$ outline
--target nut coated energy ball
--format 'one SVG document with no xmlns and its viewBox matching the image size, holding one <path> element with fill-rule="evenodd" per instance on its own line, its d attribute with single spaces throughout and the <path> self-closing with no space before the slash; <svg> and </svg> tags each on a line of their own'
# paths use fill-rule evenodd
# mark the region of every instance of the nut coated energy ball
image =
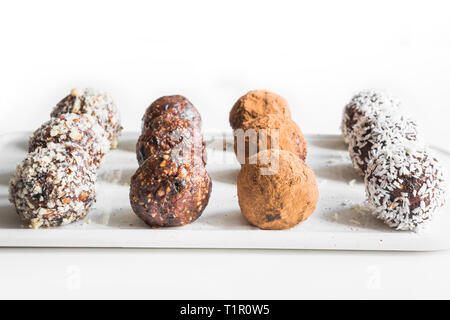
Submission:
<svg viewBox="0 0 450 320">
<path fill-rule="evenodd" d="M 82 115 L 72 113 L 68 113 L 52 119 L 45 123 L 37 130 L 33 134 L 29 142 L 29 153 L 40 147 L 45 148 L 50 143 L 59 143 L 69 147 L 73 145 L 77 146 L 83 149 L 89 154 L 93 164 L 98 168 L 102 162 L 105 155 L 110 149 L 110 143 L 107 135 L 104 129 L 90 116 L 86 114 Z"/>
<path fill-rule="evenodd" d="M 39 147 L 31 153 L 27 157 L 17 168 L 15 175 L 10 180 L 10 200 L 15 206 L 19 216 L 33 228 L 58 226 L 67 224 L 83 218 L 95 201 L 95 187 L 96 177 L 95 170 L 88 165 L 85 160 L 89 157 L 82 148 L 68 148 L 60 144 L 48 143 L 46 148 Z"/>
<path fill-rule="evenodd" d="M 70 95 L 67 96 L 57 104 L 51 114 L 51 116 L 56 118 L 63 114 L 70 113 L 87 114 L 93 117 L 106 132 L 109 140 L 113 149 L 117 147 L 118 138 L 120 135 L 122 128 L 118 111 L 116 106 L 111 97 L 106 93 L 91 89 L 81 89 L 77 88 L 72 90 Z"/>
</svg>

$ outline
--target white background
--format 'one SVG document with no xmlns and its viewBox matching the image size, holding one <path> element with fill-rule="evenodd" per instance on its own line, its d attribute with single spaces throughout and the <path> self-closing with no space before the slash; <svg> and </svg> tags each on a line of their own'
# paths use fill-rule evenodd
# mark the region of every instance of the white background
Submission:
<svg viewBox="0 0 450 320">
<path fill-rule="evenodd" d="M 137 132 L 144 109 L 160 95 L 182 94 L 188 97 L 201 112 L 205 130 L 229 130 L 227 113 L 237 98 L 251 89 L 265 88 L 283 95 L 290 104 L 294 118 L 305 133 L 337 133 L 342 109 L 355 91 L 366 88 L 384 89 L 401 98 L 405 106 L 419 122 L 430 143 L 448 147 L 450 104 L 450 31 L 449 6 L 444 1 L 198 1 L 9 1 L 0 3 L 0 133 L 35 129 L 48 118 L 51 108 L 74 87 L 94 87 L 110 92 L 120 108 L 125 130 Z M 337 298 L 450 297 L 449 252 L 416 254 L 398 253 L 202 250 L 0 249 L 0 297 L 106 297 L 182 298 Z"/>
</svg>

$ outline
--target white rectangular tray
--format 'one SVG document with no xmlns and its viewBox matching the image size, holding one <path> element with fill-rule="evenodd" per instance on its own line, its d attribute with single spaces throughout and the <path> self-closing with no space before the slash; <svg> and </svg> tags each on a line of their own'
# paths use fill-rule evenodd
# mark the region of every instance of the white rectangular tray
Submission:
<svg viewBox="0 0 450 320">
<path fill-rule="evenodd" d="M 359 206 L 364 202 L 364 188 L 362 180 L 354 173 L 344 144 L 340 136 L 326 135 L 306 135 L 309 151 L 307 162 L 315 171 L 319 186 L 320 196 L 318 206 L 309 220 L 290 230 L 276 231 L 263 231 L 249 225 L 240 213 L 236 192 L 236 177 L 240 167 L 235 158 L 229 136 L 206 134 L 208 145 L 208 170 L 213 180 L 212 195 L 208 206 L 201 217 L 194 224 L 175 228 L 151 229 L 138 218 L 131 209 L 128 198 L 130 177 L 136 170 L 135 144 L 138 133 L 127 133 L 122 136 L 118 149 L 108 154 L 99 175 L 96 206 L 84 220 L 67 226 L 49 229 L 33 230 L 24 227 L 14 209 L 8 201 L 8 181 L 17 163 L 25 157 L 29 133 L 14 133 L 0 137 L 0 246 L 23 247 L 122 247 L 169 248 L 250 248 L 275 249 L 380 250 L 399 250 L 418 251 L 450 249 L 450 218 L 447 206 L 441 209 L 440 216 L 429 229 L 421 233 L 393 231 Z M 449 169 L 450 153 L 440 149 L 439 154 L 445 166 Z"/>
</svg>

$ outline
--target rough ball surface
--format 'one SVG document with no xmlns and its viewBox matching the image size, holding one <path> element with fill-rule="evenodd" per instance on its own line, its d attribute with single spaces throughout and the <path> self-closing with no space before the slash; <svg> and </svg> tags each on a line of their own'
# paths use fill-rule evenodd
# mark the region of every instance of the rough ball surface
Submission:
<svg viewBox="0 0 450 320">
<path fill-rule="evenodd" d="M 110 142 L 113 149 L 117 147 L 118 139 L 122 130 L 119 113 L 117 108 L 111 97 L 106 93 L 91 89 L 81 89 L 77 88 L 72 90 L 70 95 L 67 96 L 59 102 L 53 110 L 51 114 L 52 117 L 58 117 L 63 114 L 69 113 L 88 114 L 98 121 L 99 125 L 106 131 Z"/>
<path fill-rule="evenodd" d="M 388 112 L 400 109 L 401 105 L 399 101 L 391 97 L 382 91 L 374 90 L 369 90 L 365 91 L 362 91 L 355 95 L 353 97 L 349 103 L 344 108 L 341 126 L 342 134 L 345 142 L 349 144 L 355 125 L 361 117 L 371 112 Z"/>
<path fill-rule="evenodd" d="M 433 219 L 435 210 L 444 204 L 446 195 L 446 185 L 443 170 L 435 156 L 427 150 L 411 143 L 409 146 L 399 145 L 385 149 L 369 162 L 368 170 L 365 178 L 367 202 L 375 214 L 393 228 L 400 230 L 417 230 Z"/>
<path fill-rule="evenodd" d="M 95 186 L 96 178 L 95 169 L 89 167 L 84 160 L 89 157 L 82 148 L 68 148 L 59 144 L 49 143 L 46 148 L 38 148 L 27 156 L 25 160 L 17 166 L 16 174 L 10 179 L 10 201 L 15 205 L 18 215 L 33 228 L 58 226 L 67 224 L 83 218 L 95 201 Z"/>
</svg>

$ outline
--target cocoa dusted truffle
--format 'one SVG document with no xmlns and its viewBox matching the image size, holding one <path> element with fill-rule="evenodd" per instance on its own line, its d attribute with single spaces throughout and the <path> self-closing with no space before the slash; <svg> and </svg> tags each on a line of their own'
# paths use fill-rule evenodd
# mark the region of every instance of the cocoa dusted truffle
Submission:
<svg viewBox="0 0 450 320">
<path fill-rule="evenodd" d="M 237 129 L 242 128 L 245 122 L 267 115 L 276 114 L 282 117 L 290 119 L 291 115 L 290 110 L 287 102 L 284 98 L 276 94 L 266 90 L 253 90 L 243 96 L 235 103 L 230 112 L 229 119 L 230 124 L 233 129 Z"/>
<path fill-rule="evenodd" d="M 289 229 L 304 221 L 314 212 L 318 199 L 318 189 L 314 172 L 295 154 L 281 150 L 266 150 L 255 155 L 259 161 L 255 164 L 244 164 L 238 175 L 237 184 L 239 203 L 242 214 L 251 224 L 263 229 Z"/>
<path fill-rule="evenodd" d="M 58 118 L 53 118 L 45 123 L 37 130 L 33 134 L 29 142 L 29 152 L 35 151 L 38 147 L 45 148 L 50 143 L 58 143 L 69 146 L 75 145 L 85 150 L 89 155 L 97 169 L 99 167 L 105 155 L 110 150 L 110 144 L 106 132 L 90 115 L 86 114 L 81 115 L 73 113 L 66 114 L 61 114 Z"/>
<path fill-rule="evenodd" d="M 33 228 L 60 226 L 82 219 L 95 201 L 95 186 L 96 178 L 95 169 L 85 162 L 88 156 L 84 150 L 77 147 L 71 148 L 50 142 L 45 148 L 38 147 L 18 166 L 15 174 L 10 181 L 10 195 L 9 200 L 15 205 L 18 215 Z"/>
<path fill-rule="evenodd" d="M 158 156 L 153 156 L 147 159 L 138 169 L 131 179 L 130 200 L 133 211 L 147 224 L 154 227 L 168 227 L 185 225 L 193 222 L 200 217 L 207 205 L 209 200 L 212 185 L 211 180 L 200 158 L 191 160 L 199 163 L 191 163 L 177 160 L 163 153 Z"/>
<path fill-rule="evenodd" d="M 426 149 L 413 143 L 409 143 L 405 145 L 391 145 L 383 150 L 369 162 L 367 173 L 365 178 L 367 201 L 373 212 L 390 226 L 399 230 L 418 230 L 434 218 L 435 210 L 445 203 L 446 187 L 443 171 L 437 159 Z"/>
<path fill-rule="evenodd" d="M 248 158 L 256 153 L 266 149 L 277 149 L 289 151 L 298 155 L 300 159 L 305 160 L 307 155 L 307 145 L 299 126 L 292 120 L 290 110 L 286 100 L 277 94 L 264 90 L 254 90 L 241 97 L 235 104 L 230 112 L 230 124 L 234 132 L 234 149 L 240 163 L 242 164 L 248 162 Z"/>
<path fill-rule="evenodd" d="M 362 91 L 354 96 L 344 109 L 342 122 L 341 125 L 342 134 L 346 143 L 350 142 L 352 132 L 355 125 L 361 117 L 365 115 L 369 112 L 373 112 L 375 111 L 380 113 L 394 111 L 400 109 L 400 102 L 381 91 L 373 90 L 369 90 L 365 91 Z"/>
<path fill-rule="evenodd" d="M 243 157 L 245 153 L 245 162 L 248 162 L 248 158 L 261 151 L 268 149 L 278 149 L 288 151 L 298 155 L 299 159 L 306 160 L 307 148 L 306 142 L 300 129 L 296 123 L 290 119 L 284 118 L 278 115 L 267 115 L 245 122 L 240 130 L 236 128 L 234 135 L 235 136 L 234 149 L 238 157 Z M 244 159 L 240 159 L 239 163 L 244 163 Z"/>
<path fill-rule="evenodd" d="M 350 139 L 348 148 L 353 165 L 358 174 L 364 176 L 368 163 L 372 157 L 376 157 L 378 153 L 390 144 L 401 144 L 408 141 L 413 141 L 420 143 L 421 140 L 419 136 L 417 124 L 411 119 L 401 113 L 385 112 L 369 112 L 360 117 L 353 128 L 352 134 Z"/>
<path fill-rule="evenodd" d="M 76 88 L 71 91 L 71 94 L 66 97 L 57 104 L 51 114 L 52 117 L 58 117 L 63 114 L 67 113 L 88 114 L 92 116 L 107 133 L 110 142 L 113 149 L 117 147 L 118 138 L 120 135 L 122 128 L 119 115 L 117 108 L 112 99 L 107 93 L 102 92 L 92 89 L 84 89 Z"/>
</svg>

